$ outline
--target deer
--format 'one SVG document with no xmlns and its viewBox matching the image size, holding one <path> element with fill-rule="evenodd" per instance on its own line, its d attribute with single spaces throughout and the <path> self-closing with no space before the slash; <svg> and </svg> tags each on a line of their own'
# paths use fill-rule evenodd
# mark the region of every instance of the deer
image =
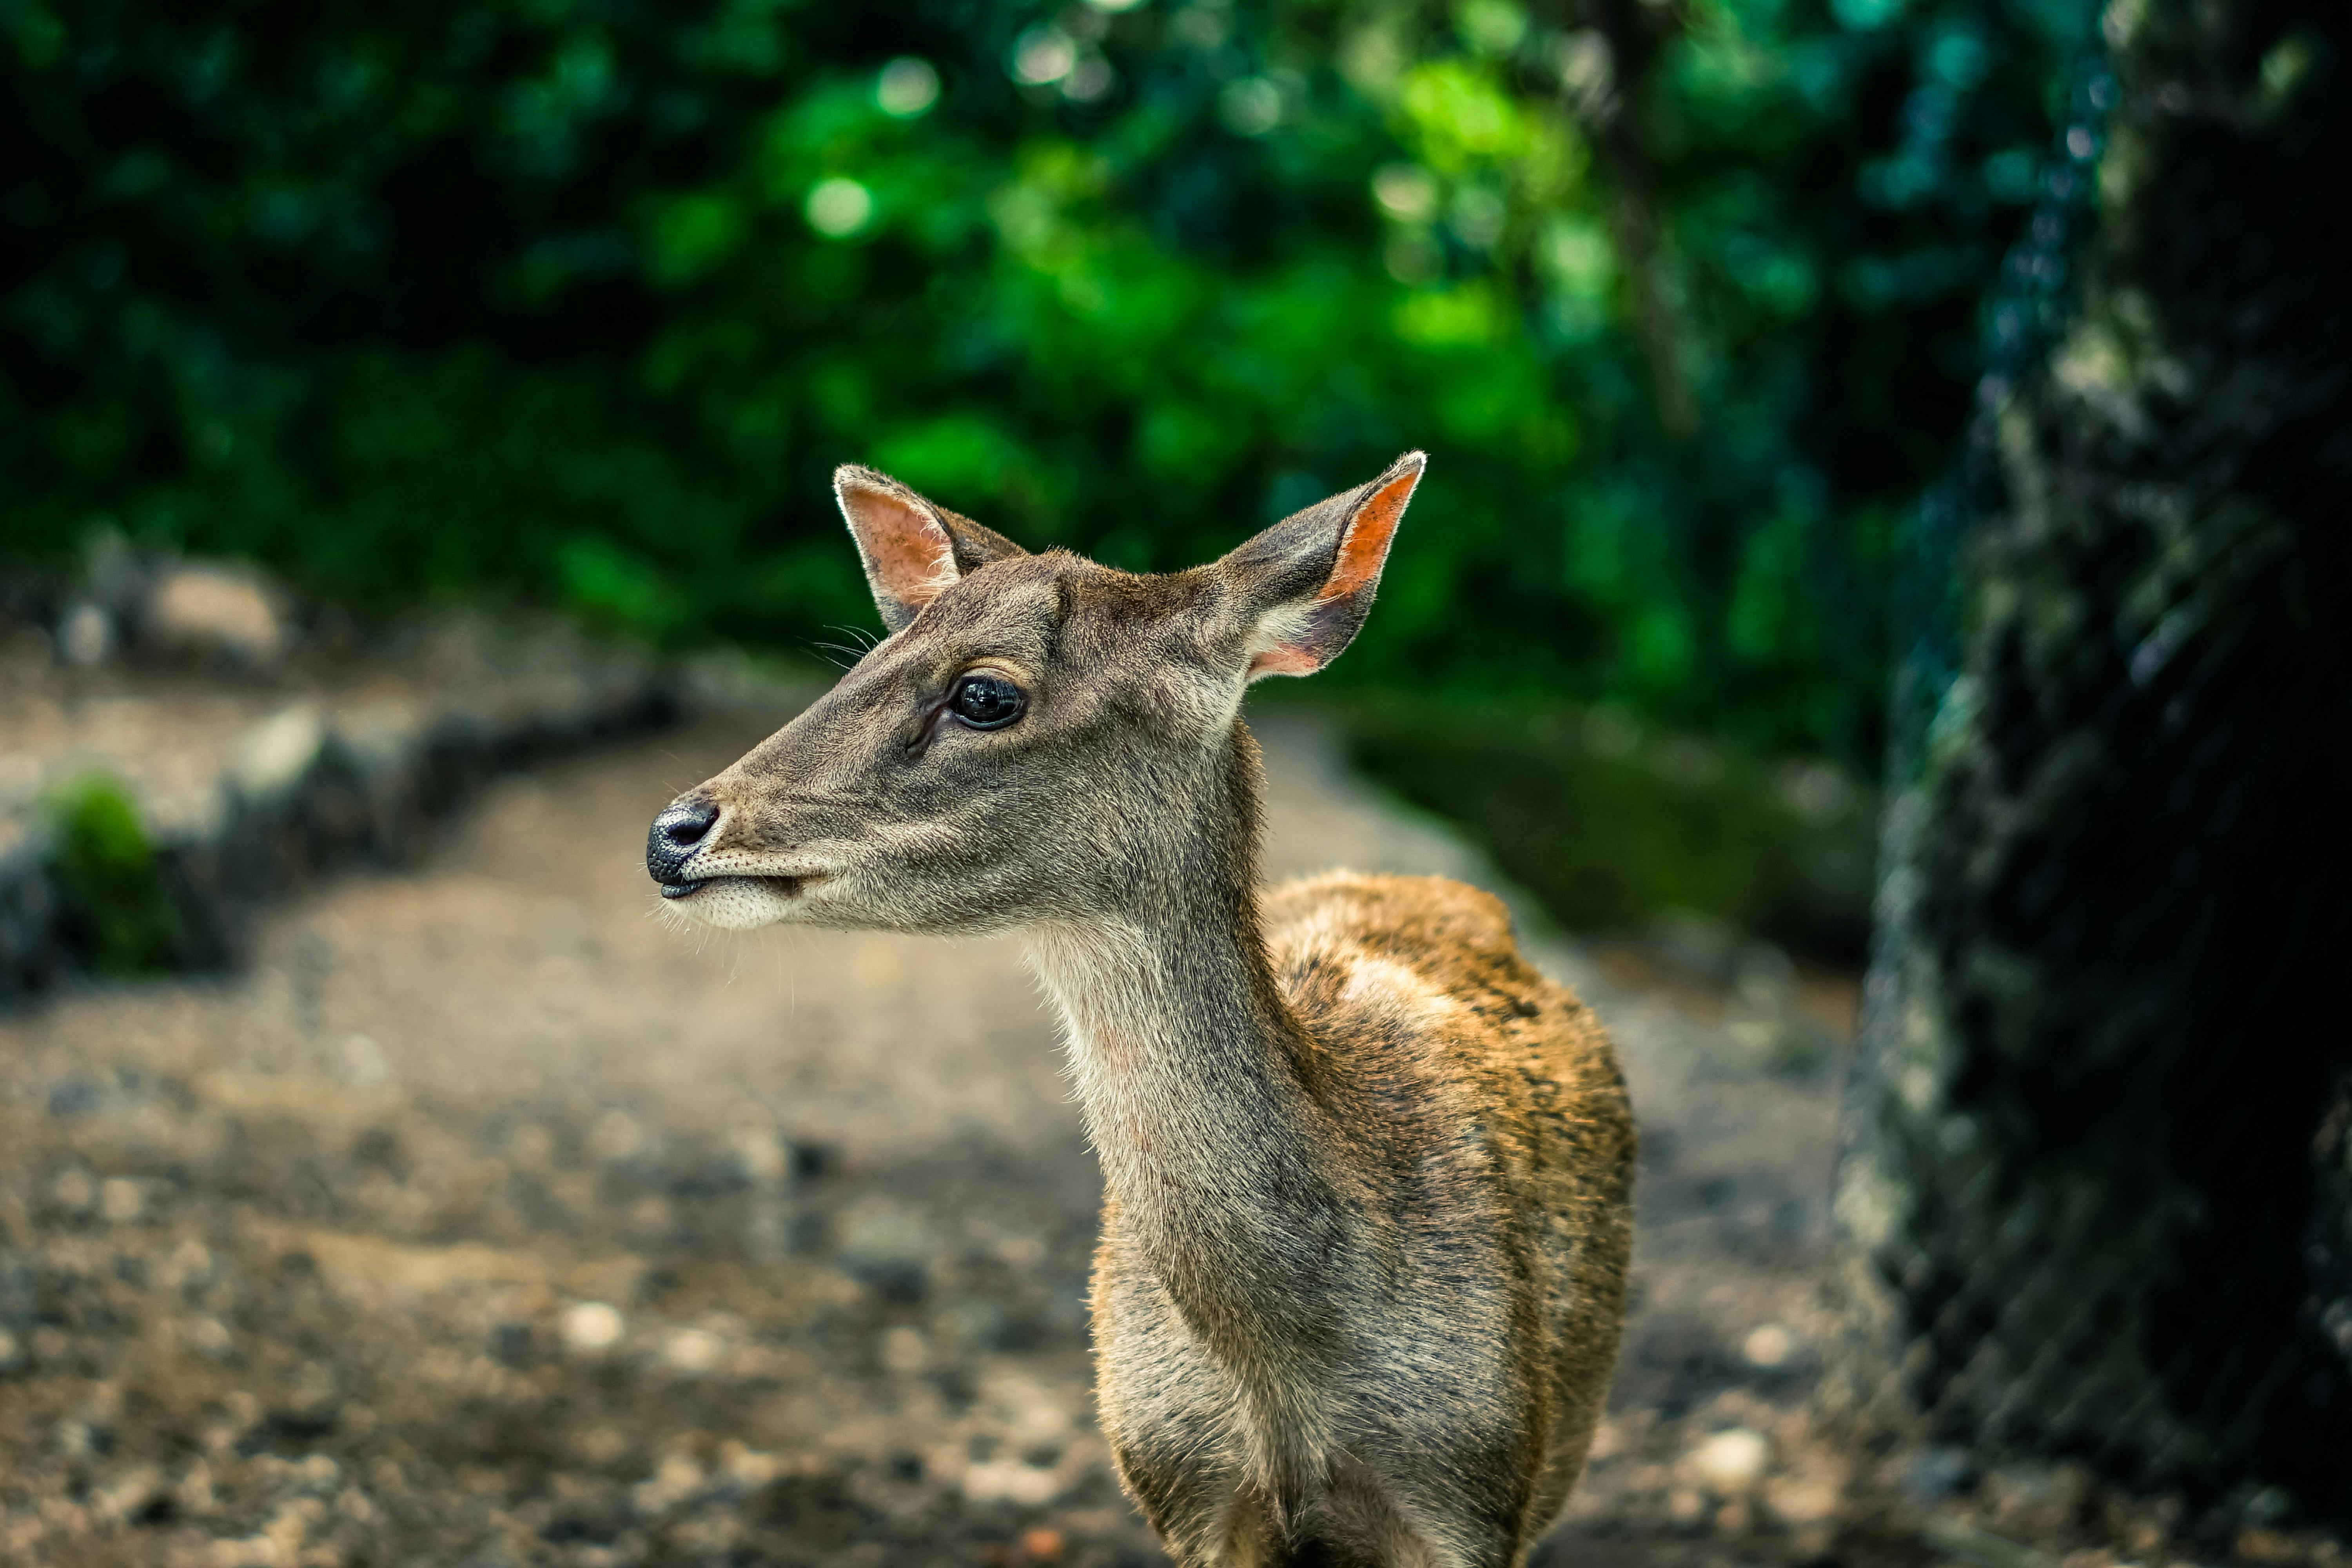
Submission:
<svg viewBox="0 0 2352 1568">
<path fill-rule="evenodd" d="M 1261 759 L 1239 710 L 1253 682 L 1323 668 L 1360 628 L 1426 457 L 1410 452 L 1370 482 L 1295 512 L 1207 566 L 1132 574 L 1058 549 L 1034 553 L 869 468 L 843 466 L 834 486 L 887 635 L 792 721 L 653 819 L 646 859 L 667 908 L 721 930 L 782 924 L 952 936 L 1015 932 L 1055 1012 L 1105 1188 L 1090 1294 L 1098 1415 L 1123 1486 L 1179 1563 L 1226 1568 L 1518 1565 L 1559 1514 L 1585 1464 L 1618 1354 L 1631 1243 L 1635 1128 L 1609 1036 L 1590 1008 L 1526 960 L 1500 900 L 1452 879 L 1336 873 L 1261 889 Z"/>
</svg>

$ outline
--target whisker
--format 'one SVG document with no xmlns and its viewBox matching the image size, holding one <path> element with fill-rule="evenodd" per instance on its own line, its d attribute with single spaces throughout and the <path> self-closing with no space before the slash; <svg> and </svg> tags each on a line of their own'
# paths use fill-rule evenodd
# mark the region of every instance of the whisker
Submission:
<svg viewBox="0 0 2352 1568">
<path fill-rule="evenodd" d="M 861 650 L 841 644 L 803 642 L 803 647 L 824 662 L 845 672 L 853 668 L 856 659 L 862 656 Z"/>
<path fill-rule="evenodd" d="M 860 654 L 869 651 L 881 641 L 878 635 L 865 627 L 843 625 L 828 625 L 821 629 L 842 633 L 858 646 Z"/>
</svg>

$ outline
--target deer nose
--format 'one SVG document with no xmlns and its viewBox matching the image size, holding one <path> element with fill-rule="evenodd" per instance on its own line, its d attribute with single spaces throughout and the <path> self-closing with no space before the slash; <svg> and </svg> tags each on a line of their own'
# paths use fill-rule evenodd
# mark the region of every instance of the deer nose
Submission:
<svg viewBox="0 0 2352 1568">
<path fill-rule="evenodd" d="M 717 805 L 702 800 L 684 800 L 673 804 L 654 819 L 647 840 L 646 865 L 650 875 L 657 882 L 671 886 L 681 880 L 679 873 L 688 859 L 701 846 L 721 813 Z"/>
</svg>

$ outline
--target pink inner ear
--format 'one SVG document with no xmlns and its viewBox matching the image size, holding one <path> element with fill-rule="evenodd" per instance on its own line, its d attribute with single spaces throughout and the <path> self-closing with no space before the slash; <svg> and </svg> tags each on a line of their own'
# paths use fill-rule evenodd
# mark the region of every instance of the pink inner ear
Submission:
<svg viewBox="0 0 2352 1568">
<path fill-rule="evenodd" d="M 921 508 L 890 492 L 862 487 L 844 487 L 843 497 L 877 582 L 908 608 L 921 608 L 954 579 L 951 541 L 939 523 Z"/>
<path fill-rule="evenodd" d="M 1302 676 L 1314 673 L 1320 666 L 1320 661 L 1309 651 L 1294 644 L 1281 643 L 1255 655 L 1246 673 L 1251 679 L 1262 675 L 1286 675 Z"/>
<path fill-rule="evenodd" d="M 1349 596 L 1365 588 L 1377 578 L 1394 534 L 1422 473 L 1418 466 L 1394 478 L 1371 495 L 1355 513 L 1341 542 L 1332 573 L 1319 596 L 1326 600 Z"/>
</svg>

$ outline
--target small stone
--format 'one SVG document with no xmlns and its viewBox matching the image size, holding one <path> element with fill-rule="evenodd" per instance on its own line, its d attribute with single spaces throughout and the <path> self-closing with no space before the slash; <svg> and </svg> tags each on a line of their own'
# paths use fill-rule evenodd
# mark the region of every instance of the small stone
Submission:
<svg viewBox="0 0 2352 1568">
<path fill-rule="evenodd" d="M 279 616 L 262 585 L 248 576 L 216 567 L 187 566 L 169 573 L 155 586 L 145 608 L 144 631 L 160 647 L 173 652 L 226 655 L 243 664 L 257 666 L 269 663 L 281 652 L 287 637 Z"/>
<path fill-rule="evenodd" d="M 1819 1563 L 1830 1557 L 1838 1539 L 1838 1524 L 1833 1521 L 1824 1521 L 1792 1528 L 1790 1539 L 1791 1560 L 1801 1563 Z"/>
<path fill-rule="evenodd" d="M 719 1336 L 704 1329 L 691 1328 L 676 1331 L 669 1336 L 664 1346 L 663 1360 L 672 1370 L 690 1375 L 701 1375 L 715 1370 L 723 1359 L 726 1347 Z"/>
<path fill-rule="evenodd" d="M 1015 1461 L 1000 1461 L 970 1465 L 964 1473 L 961 1489 L 967 1499 L 976 1503 L 1003 1502 L 1030 1507 L 1041 1506 L 1059 1496 L 1064 1487 L 1055 1471 Z"/>
<path fill-rule="evenodd" d="M 107 1179 L 100 1184 L 98 1202 L 100 1214 L 110 1224 L 125 1224 L 138 1219 L 144 1211 L 144 1195 L 138 1182 L 126 1178 L 115 1177 Z"/>
<path fill-rule="evenodd" d="M 339 1051 L 344 1080 L 356 1088 L 371 1088 L 384 1083 L 391 1077 L 388 1060 L 381 1045 L 372 1037 L 364 1033 L 353 1032 L 344 1038 Z"/>
<path fill-rule="evenodd" d="M 843 1268 L 885 1300 L 903 1304 L 919 1303 L 928 1291 L 929 1261 L 936 1243 L 927 1225 L 916 1215 L 895 1206 L 871 1205 L 852 1212 L 843 1219 L 839 1257 Z"/>
<path fill-rule="evenodd" d="M 112 652 L 116 640 L 113 624 L 104 610 L 95 604 L 84 603 L 74 605 L 60 621 L 57 637 L 57 647 L 68 664 L 85 668 L 103 664 Z"/>
<path fill-rule="evenodd" d="M 116 1521 L 129 1521 L 145 1511 L 167 1492 L 162 1472 L 153 1466 L 142 1466 L 134 1468 L 97 1491 L 94 1500 L 100 1517 Z"/>
<path fill-rule="evenodd" d="M 572 1305 L 563 1312 L 561 1321 L 561 1333 L 567 1348 L 579 1353 L 601 1353 L 617 1344 L 625 1331 L 625 1321 L 621 1312 L 611 1305 L 594 1300 Z"/>
<path fill-rule="evenodd" d="M 2279 1531 L 2258 1525 L 2250 1525 L 2241 1529 L 2233 1540 L 2234 1555 L 2242 1561 L 2265 1563 L 2291 1563 L 2301 1555 L 2295 1540 Z"/>
<path fill-rule="evenodd" d="M 190 1348 L 212 1359 L 224 1359 L 232 1349 L 233 1340 L 228 1329 L 215 1319 L 205 1317 L 198 1319 L 189 1326 L 184 1337 Z"/>
<path fill-rule="evenodd" d="M 310 769 L 327 742 L 327 731 L 319 710 L 309 703 L 289 706 L 251 727 L 239 741 L 232 769 L 239 787 L 248 798 L 266 799 L 288 792 Z"/>
<path fill-rule="evenodd" d="M 5 1329 L 0 1329 L 0 1373 L 5 1373 L 14 1370 L 23 1363 L 23 1348 L 15 1335 Z"/>
<path fill-rule="evenodd" d="M 1795 1352 L 1795 1339 L 1788 1329 L 1779 1323 L 1769 1323 L 1752 1330 L 1742 1342 L 1742 1354 L 1750 1364 L 1767 1370 L 1780 1368 L 1787 1363 Z"/>
<path fill-rule="evenodd" d="M 219 1503 L 213 1484 L 211 1467 L 201 1458 L 194 1463 L 175 1489 L 175 1500 L 180 1511 L 193 1518 L 203 1518 L 215 1512 Z"/>
<path fill-rule="evenodd" d="M 746 1491 L 755 1490 L 773 1481 L 785 1468 L 784 1463 L 774 1455 L 749 1449 L 739 1441 L 730 1440 L 720 1447 L 720 1461 L 729 1481 Z"/>
<path fill-rule="evenodd" d="M 921 1373 L 929 1363 L 929 1347 L 923 1334 L 916 1329 L 901 1325 L 887 1329 L 881 1337 L 879 1344 L 879 1361 L 887 1371 L 903 1375 L 910 1375 Z"/>
<path fill-rule="evenodd" d="M 97 1202 L 98 1185 L 88 1172 L 78 1169 L 68 1169 L 58 1175 L 52 1183 L 51 1195 L 58 1208 L 70 1215 L 87 1214 Z"/>
<path fill-rule="evenodd" d="M 772 1186 L 780 1184 L 790 1172 L 792 1150 L 772 1129 L 754 1127 L 737 1130 L 730 1141 L 739 1169 L 745 1179 L 756 1186 Z"/>
<path fill-rule="evenodd" d="M 1903 1489 L 1918 1501 L 1932 1502 L 1954 1496 L 1967 1490 L 1974 1481 L 1974 1468 L 1969 1451 L 1956 1446 L 1927 1448 L 1913 1457 L 1904 1469 Z"/>
<path fill-rule="evenodd" d="M 1841 1502 L 1839 1489 L 1826 1481 L 1797 1479 L 1775 1485 L 1767 1491 L 1767 1505 L 1775 1518 L 1792 1529 L 1818 1524 L 1833 1517 Z"/>
<path fill-rule="evenodd" d="M 1022 1551 L 1029 1560 L 1041 1563 L 1057 1563 L 1066 1552 L 1066 1543 L 1061 1533 L 1055 1529 L 1040 1527 L 1025 1531 L 1021 1539 Z"/>
<path fill-rule="evenodd" d="M 530 1324 L 517 1321 L 494 1324 L 489 1336 L 489 1352 L 493 1360 L 509 1368 L 519 1369 L 528 1366 L 531 1359 L 532 1335 Z"/>
<path fill-rule="evenodd" d="M 612 1162 L 628 1159 L 640 1152 L 645 1146 L 644 1134 L 637 1122 L 624 1110 L 611 1110 L 604 1113 L 594 1124 L 587 1140 L 587 1152 L 598 1162 Z"/>
<path fill-rule="evenodd" d="M 1714 1434 L 1691 1451 L 1688 1462 L 1694 1474 L 1719 1495 L 1738 1495 L 1752 1489 L 1761 1481 L 1769 1461 L 1769 1444 L 1764 1435 L 1748 1427 L 1733 1427 Z"/>
<path fill-rule="evenodd" d="M 707 1482 L 707 1473 L 690 1455 L 674 1452 L 664 1457 L 652 1477 L 631 1489 L 633 1506 L 643 1515 L 662 1514 L 701 1489 Z"/>
<path fill-rule="evenodd" d="M 598 1426 L 581 1433 L 572 1441 L 572 1448 L 582 1461 L 591 1466 L 601 1467 L 614 1463 L 626 1454 L 628 1447 L 625 1436 L 616 1428 L 607 1426 Z"/>
<path fill-rule="evenodd" d="M 950 1342 L 986 1350 L 1005 1349 L 1016 1331 L 1012 1320 L 1001 1305 L 983 1297 L 963 1297 L 950 1303 L 933 1321 L 934 1332 Z"/>
</svg>

